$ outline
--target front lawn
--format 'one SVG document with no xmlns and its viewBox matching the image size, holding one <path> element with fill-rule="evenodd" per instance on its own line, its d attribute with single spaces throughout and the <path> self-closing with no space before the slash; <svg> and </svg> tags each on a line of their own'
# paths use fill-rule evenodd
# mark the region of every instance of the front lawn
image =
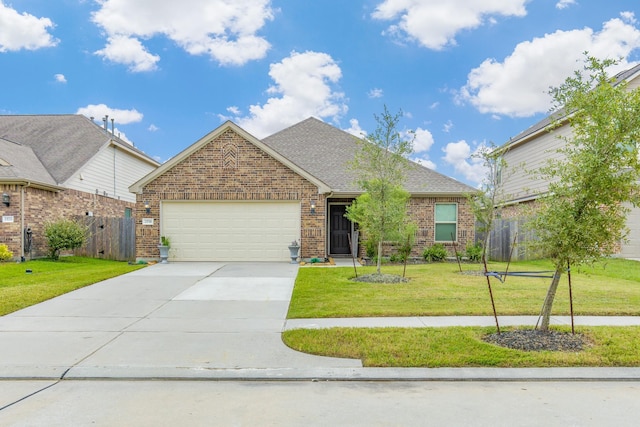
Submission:
<svg viewBox="0 0 640 427">
<path fill-rule="evenodd" d="M 496 332 L 495 328 L 467 327 L 447 328 L 338 328 L 311 330 L 300 329 L 283 332 L 283 340 L 291 348 L 312 354 L 360 359 L 364 366 L 391 367 L 515 367 L 640 366 L 640 327 L 581 327 L 576 329 L 589 344 L 581 351 L 525 351 L 509 349 L 485 342 L 482 337 Z M 289 310 L 288 318 L 414 316 L 463 315 L 493 315 L 486 280 L 482 273 L 482 267 L 476 264 L 462 265 L 467 274 L 459 273 L 457 264 L 442 263 L 409 266 L 407 276 L 412 280 L 403 284 L 369 284 L 350 281 L 354 274 L 353 268 L 300 268 Z M 576 315 L 640 315 L 640 262 L 611 259 L 592 266 L 572 270 L 574 309 Z M 551 279 L 508 276 L 504 284 L 492 278 L 492 287 L 498 315 L 538 315 Z M 569 311 L 567 279 L 564 275 L 554 305 L 553 315 L 568 315 Z M 511 263 L 510 272 L 550 270 L 550 264 L 545 261 Z M 506 263 L 491 263 L 489 270 L 504 271 Z M 401 274 L 401 267 L 385 267 L 382 272 Z M 358 268 L 359 274 L 374 272 L 374 268 Z M 514 328 L 500 328 L 504 332 Z M 568 328 L 553 328 L 564 331 Z"/>
<path fill-rule="evenodd" d="M 462 264 L 463 270 L 477 274 L 460 274 L 456 263 L 434 263 L 408 266 L 407 271 L 408 283 L 396 284 L 377 284 L 361 283 L 350 280 L 354 275 L 354 268 L 300 268 L 297 278 L 288 315 L 288 318 L 416 316 L 467 315 L 493 315 L 486 279 L 479 264 Z M 589 267 L 572 270 L 574 309 L 576 315 L 640 315 L 640 262 L 618 259 L 611 259 Z M 535 315 L 539 313 L 551 279 L 508 276 L 504 284 L 492 278 L 492 287 L 498 315 Z M 554 306 L 554 315 L 566 315 L 570 313 L 566 273 L 562 278 Z M 550 270 L 551 266 L 547 261 L 511 263 L 509 271 L 531 271 Z M 402 266 L 383 266 L 383 272 L 401 274 Z M 507 263 L 492 263 L 488 268 L 493 271 L 504 271 Z M 376 270 L 372 267 L 360 267 L 357 274 L 366 274 Z"/>
<path fill-rule="evenodd" d="M 132 271 L 142 268 L 144 265 L 133 265 L 123 262 L 77 257 L 62 257 L 58 261 L 46 260 L 34 260 L 21 263 L 0 263 L 0 315 L 4 315 L 94 283 Z"/>
</svg>

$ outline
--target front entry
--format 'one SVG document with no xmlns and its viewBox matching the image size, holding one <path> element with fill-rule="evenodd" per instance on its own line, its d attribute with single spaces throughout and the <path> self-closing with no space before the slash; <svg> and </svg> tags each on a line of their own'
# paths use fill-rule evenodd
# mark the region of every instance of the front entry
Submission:
<svg viewBox="0 0 640 427">
<path fill-rule="evenodd" d="M 329 251 L 330 255 L 350 255 L 349 238 L 349 233 L 351 232 L 352 224 L 345 216 L 346 210 L 346 205 L 335 204 L 329 204 L 329 218 L 330 234 Z"/>
</svg>

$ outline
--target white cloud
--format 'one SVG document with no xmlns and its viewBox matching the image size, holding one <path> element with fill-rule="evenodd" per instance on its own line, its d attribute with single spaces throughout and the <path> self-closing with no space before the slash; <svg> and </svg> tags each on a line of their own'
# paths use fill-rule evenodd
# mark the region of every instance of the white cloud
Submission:
<svg viewBox="0 0 640 427">
<path fill-rule="evenodd" d="M 350 127 L 344 130 L 349 133 L 357 137 L 361 138 L 367 135 L 367 132 L 366 132 L 360 127 L 359 122 L 357 119 L 352 119 L 348 122 L 350 123 Z"/>
<path fill-rule="evenodd" d="M 343 93 L 337 90 L 336 85 L 342 76 L 341 69 L 328 54 L 309 51 L 301 53 L 295 52 L 278 63 L 271 64 L 269 75 L 275 82 L 266 92 L 273 96 L 262 105 L 250 105 L 249 110 L 249 115 L 232 117 L 236 123 L 258 137 L 264 137 L 309 117 L 339 119 L 347 110 Z"/>
<path fill-rule="evenodd" d="M 551 86 L 558 86 L 580 66 L 580 62 L 583 58 L 583 52 L 588 51 L 590 55 L 602 58 L 625 58 L 634 50 L 640 48 L 640 30 L 630 22 L 634 17 L 632 13 L 624 13 L 624 19 L 615 18 L 605 22 L 601 31 L 595 32 L 590 28 L 568 31 L 559 31 L 518 44 L 512 53 L 502 63 L 490 58 L 469 73 L 467 83 L 459 92 L 459 100 L 470 102 L 482 113 L 491 113 L 515 117 L 525 117 L 550 110 L 551 101 L 548 91 Z M 613 72 L 629 68 L 633 65 L 623 60 Z"/>
<path fill-rule="evenodd" d="M 93 117 L 95 122 L 102 123 L 105 116 L 108 115 L 109 129 L 111 125 L 111 119 L 114 119 L 114 123 L 121 125 L 140 122 L 143 118 L 143 114 L 134 109 L 132 110 L 124 110 L 111 108 L 104 104 L 99 104 L 97 105 L 91 104 L 77 110 L 76 114 L 81 114 L 87 117 Z"/>
<path fill-rule="evenodd" d="M 226 110 L 232 114 L 236 116 L 240 115 L 241 113 L 240 109 L 236 106 L 231 106 L 226 109 Z"/>
<path fill-rule="evenodd" d="M 448 120 L 443 126 L 443 132 L 448 133 L 449 133 L 454 126 L 452 121 L 450 120 Z"/>
<path fill-rule="evenodd" d="M 148 128 L 147 130 L 150 132 L 156 132 L 160 129 L 155 124 L 151 124 Z"/>
<path fill-rule="evenodd" d="M 559 0 L 556 4 L 556 8 L 561 10 L 564 9 L 565 9 L 572 5 L 576 4 L 576 0 Z"/>
<path fill-rule="evenodd" d="M 430 131 L 421 128 L 417 128 L 414 132 L 415 138 L 413 142 L 413 146 L 414 152 L 419 153 L 423 153 L 429 151 L 434 144 L 434 140 L 433 136 Z"/>
<path fill-rule="evenodd" d="M 456 44 L 455 37 L 458 32 L 477 28 L 485 23 L 494 24 L 496 16 L 526 16 L 525 4 L 528 0 L 485 0 L 481 1 L 459 0 L 385 0 L 376 7 L 372 17 L 376 19 L 399 22 L 390 26 L 385 33 L 401 39 L 415 40 L 429 49 L 440 50 L 448 46 Z"/>
<path fill-rule="evenodd" d="M 448 143 L 443 149 L 445 155 L 442 160 L 453 166 L 456 172 L 464 176 L 466 180 L 478 184 L 482 182 L 486 175 L 487 171 L 483 160 L 477 157 L 473 157 L 470 146 L 466 141 L 462 140 L 461 141 Z M 480 145 L 473 153 L 478 153 L 484 149 L 484 145 Z"/>
<path fill-rule="evenodd" d="M 417 163 L 423 166 L 433 170 L 436 170 L 437 166 L 434 162 L 429 159 L 427 155 L 424 156 L 412 157 L 411 161 L 412 160 Z"/>
<path fill-rule="evenodd" d="M 271 0 L 189 0 L 180 2 L 172 0 L 99 0 L 100 8 L 97 12 L 93 13 L 92 20 L 106 31 L 108 38 L 107 45 L 96 53 L 111 61 L 129 66 L 130 70 L 137 72 L 154 70 L 160 58 L 143 45 L 143 41 L 159 36 L 167 37 L 191 55 L 207 55 L 213 60 L 223 65 L 241 65 L 249 61 L 263 58 L 271 45 L 257 34 L 264 26 L 267 21 L 273 19 L 273 11 L 270 6 Z"/>
<path fill-rule="evenodd" d="M 116 35 L 112 37 L 109 37 L 106 46 L 102 49 L 94 53 L 112 62 L 128 65 L 130 71 L 135 72 L 154 71 L 157 67 L 157 63 L 161 57 L 149 53 L 138 39 L 120 35 Z"/>
<path fill-rule="evenodd" d="M 634 12 L 626 11 L 620 13 L 622 20 L 630 24 L 634 24 L 637 23 Z"/>
<path fill-rule="evenodd" d="M 374 99 L 383 97 L 384 93 L 382 89 L 376 88 L 372 89 L 368 92 L 368 97 Z"/>
<path fill-rule="evenodd" d="M 55 81 L 59 83 L 67 83 L 66 77 L 62 74 L 55 74 L 54 77 Z"/>
<path fill-rule="evenodd" d="M 0 52 L 17 51 L 22 49 L 31 50 L 36 50 L 41 48 L 57 46 L 58 41 L 47 30 L 54 27 L 53 22 L 48 18 L 39 18 L 25 12 L 21 13 L 14 9 L 7 6 L 0 0 Z"/>
</svg>

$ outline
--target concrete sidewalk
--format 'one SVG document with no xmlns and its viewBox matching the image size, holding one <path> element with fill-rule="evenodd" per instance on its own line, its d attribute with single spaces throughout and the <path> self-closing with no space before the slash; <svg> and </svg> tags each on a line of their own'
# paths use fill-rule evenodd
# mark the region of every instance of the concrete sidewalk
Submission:
<svg viewBox="0 0 640 427">
<path fill-rule="evenodd" d="M 333 318 L 307 319 L 287 319 L 284 330 L 299 329 L 318 329 L 336 327 L 376 328 L 387 327 L 398 327 L 409 328 L 432 327 L 472 326 L 491 327 L 496 327 L 495 317 L 490 316 L 419 316 L 413 317 Z M 636 316 L 575 316 L 574 321 L 574 326 L 640 326 L 640 317 Z M 498 316 L 498 322 L 500 326 L 535 326 L 538 321 L 538 316 Z M 571 326 L 571 320 L 569 316 L 552 316 L 550 324 L 555 325 Z"/>
</svg>

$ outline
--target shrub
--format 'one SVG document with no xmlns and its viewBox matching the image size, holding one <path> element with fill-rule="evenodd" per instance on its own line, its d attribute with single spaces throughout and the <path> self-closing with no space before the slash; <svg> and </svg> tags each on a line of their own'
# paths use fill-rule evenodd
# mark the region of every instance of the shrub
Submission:
<svg viewBox="0 0 640 427">
<path fill-rule="evenodd" d="M 365 256 L 372 259 L 376 257 L 377 247 L 377 243 L 371 240 L 366 240 L 364 241 L 365 249 Z"/>
<path fill-rule="evenodd" d="M 58 260 L 61 250 L 81 248 L 85 241 L 87 231 L 87 227 L 75 221 L 67 219 L 60 220 L 46 223 L 44 227 L 44 233 L 49 249 L 49 255 L 51 259 Z"/>
<path fill-rule="evenodd" d="M 0 244 L 0 261 L 6 261 L 12 259 L 13 255 L 13 252 L 9 250 L 7 245 L 5 244 Z"/>
<path fill-rule="evenodd" d="M 481 243 L 477 243 L 473 245 L 468 245 L 466 248 L 466 255 L 469 260 L 469 261 L 476 262 L 480 262 L 482 258 L 483 249 Z"/>
<path fill-rule="evenodd" d="M 424 259 L 429 262 L 443 261 L 447 258 L 448 253 L 443 243 L 437 243 L 428 248 L 426 248 L 423 253 Z"/>
</svg>

